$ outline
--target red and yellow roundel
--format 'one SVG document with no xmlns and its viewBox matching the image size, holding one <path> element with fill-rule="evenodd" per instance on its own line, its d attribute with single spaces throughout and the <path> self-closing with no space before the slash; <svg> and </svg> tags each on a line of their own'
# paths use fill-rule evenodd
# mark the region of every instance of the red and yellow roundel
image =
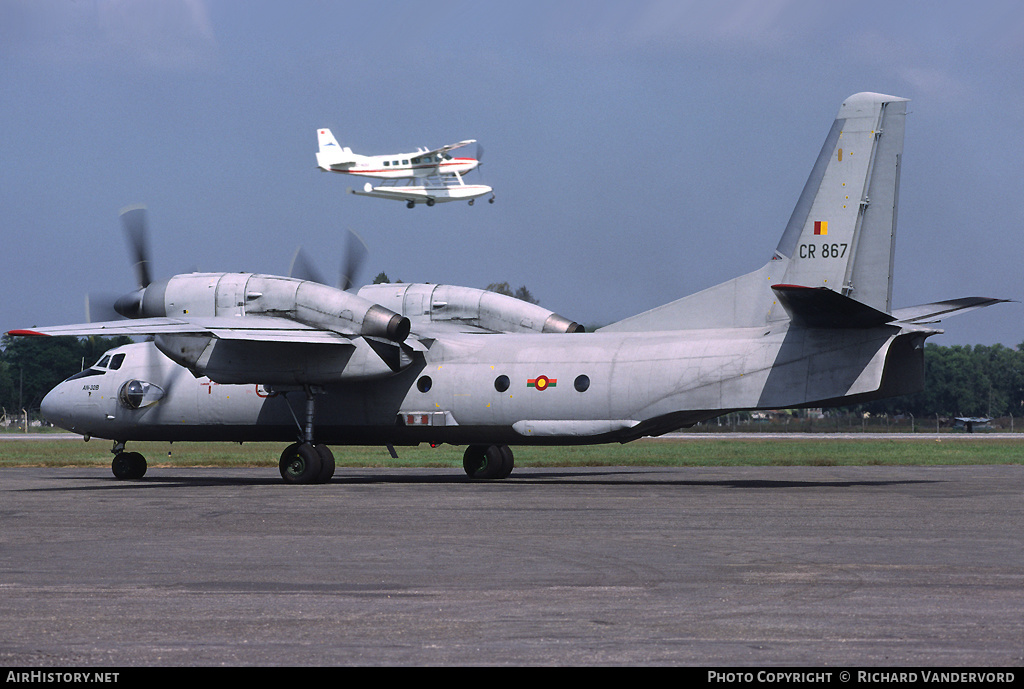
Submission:
<svg viewBox="0 0 1024 689">
<path fill-rule="evenodd" d="M 556 387 L 557 379 L 547 377 L 547 376 L 542 375 L 536 378 L 527 380 L 527 387 L 532 387 L 538 390 L 544 390 L 550 387 Z"/>
</svg>

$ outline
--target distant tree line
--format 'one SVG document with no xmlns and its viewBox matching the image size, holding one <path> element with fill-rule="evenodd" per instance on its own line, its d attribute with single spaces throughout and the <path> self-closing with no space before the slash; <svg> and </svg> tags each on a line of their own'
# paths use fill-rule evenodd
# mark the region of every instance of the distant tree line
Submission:
<svg viewBox="0 0 1024 689">
<path fill-rule="evenodd" d="M 871 402 L 862 406 L 863 410 L 876 414 L 911 414 L 919 418 L 927 416 L 970 417 L 1024 417 L 1024 342 L 1014 349 L 1001 345 L 963 345 L 945 346 L 927 344 L 925 350 L 925 390 L 915 394 Z"/>
</svg>

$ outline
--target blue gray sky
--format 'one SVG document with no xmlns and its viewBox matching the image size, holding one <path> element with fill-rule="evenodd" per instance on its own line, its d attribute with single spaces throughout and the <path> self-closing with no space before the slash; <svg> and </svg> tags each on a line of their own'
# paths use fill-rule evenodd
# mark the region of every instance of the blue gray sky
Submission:
<svg viewBox="0 0 1024 689">
<path fill-rule="evenodd" d="M 384 270 L 392 279 L 484 286 L 495 281 L 527 286 L 544 305 L 587 325 L 611 322 L 760 267 L 771 256 L 842 99 L 861 90 L 910 97 L 901 190 L 894 307 L 970 295 L 1024 300 L 1024 213 L 1020 134 L 1024 110 L 1024 7 L 1015 2 L 861 2 L 854 5 L 809 0 L 458 2 L 377 2 L 209 0 L 0 0 L 0 330 L 83 321 L 85 294 L 129 292 L 135 283 L 117 217 L 121 207 L 142 203 L 148 207 L 156 277 L 198 269 L 285 274 L 299 245 L 313 255 L 327 275 L 338 272 L 347 227 L 360 233 L 370 250 L 362 281 Z M 330 127 L 342 144 L 372 155 L 475 138 L 485 147 L 484 166 L 470 176 L 496 188 L 496 204 L 417 206 L 346 194 L 357 181 L 314 168 L 318 127 Z M 1024 306 L 1009 303 L 948 320 L 937 344 L 1024 343 Z"/>
</svg>

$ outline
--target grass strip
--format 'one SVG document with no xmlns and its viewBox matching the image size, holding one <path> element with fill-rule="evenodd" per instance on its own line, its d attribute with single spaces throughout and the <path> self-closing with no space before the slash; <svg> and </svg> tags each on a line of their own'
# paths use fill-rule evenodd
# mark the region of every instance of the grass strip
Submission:
<svg viewBox="0 0 1024 689">
<path fill-rule="evenodd" d="M 908 437 L 876 439 L 823 438 L 807 439 L 742 439 L 725 437 L 711 439 L 645 439 L 627 444 L 555 447 L 514 446 L 516 466 L 551 467 L 576 466 L 824 466 L 1021 464 L 1024 459 L 1024 438 L 973 438 L 959 435 L 941 439 Z M 128 449 L 144 453 L 150 466 L 276 467 L 284 443 L 131 442 Z M 40 440 L 5 440 L 0 443 L 0 467 L 35 466 L 57 467 L 78 466 L 110 466 L 110 441 Z M 384 447 L 332 446 L 338 467 L 461 467 L 464 446 L 421 446 L 397 448 L 399 459 L 392 459 Z"/>
</svg>

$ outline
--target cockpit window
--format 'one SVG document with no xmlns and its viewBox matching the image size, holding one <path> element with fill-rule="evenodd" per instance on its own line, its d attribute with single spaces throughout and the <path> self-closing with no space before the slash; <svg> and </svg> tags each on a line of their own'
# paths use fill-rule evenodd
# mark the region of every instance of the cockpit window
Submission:
<svg viewBox="0 0 1024 689">
<path fill-rule="evenodd" d="M 124 361 L 125 357 L 125 353 L 118 353 L 112 357 L 109 366 L 109 370 L 118 370 L 121 366 Z"/>
<path fill-rule="evenodd" d="M 110 360 L 110 355 L 104 355 L 94 367 L 101 368 L 107 368 Z"/>
<path fill-rule="evenodd" d="M 106 372 L 103 370 L 98 370 L 95 368 L 89 368 L 71 376 L 67 379 L 68 381 L 93 376 L 102 375 Z"/>
</svg>

